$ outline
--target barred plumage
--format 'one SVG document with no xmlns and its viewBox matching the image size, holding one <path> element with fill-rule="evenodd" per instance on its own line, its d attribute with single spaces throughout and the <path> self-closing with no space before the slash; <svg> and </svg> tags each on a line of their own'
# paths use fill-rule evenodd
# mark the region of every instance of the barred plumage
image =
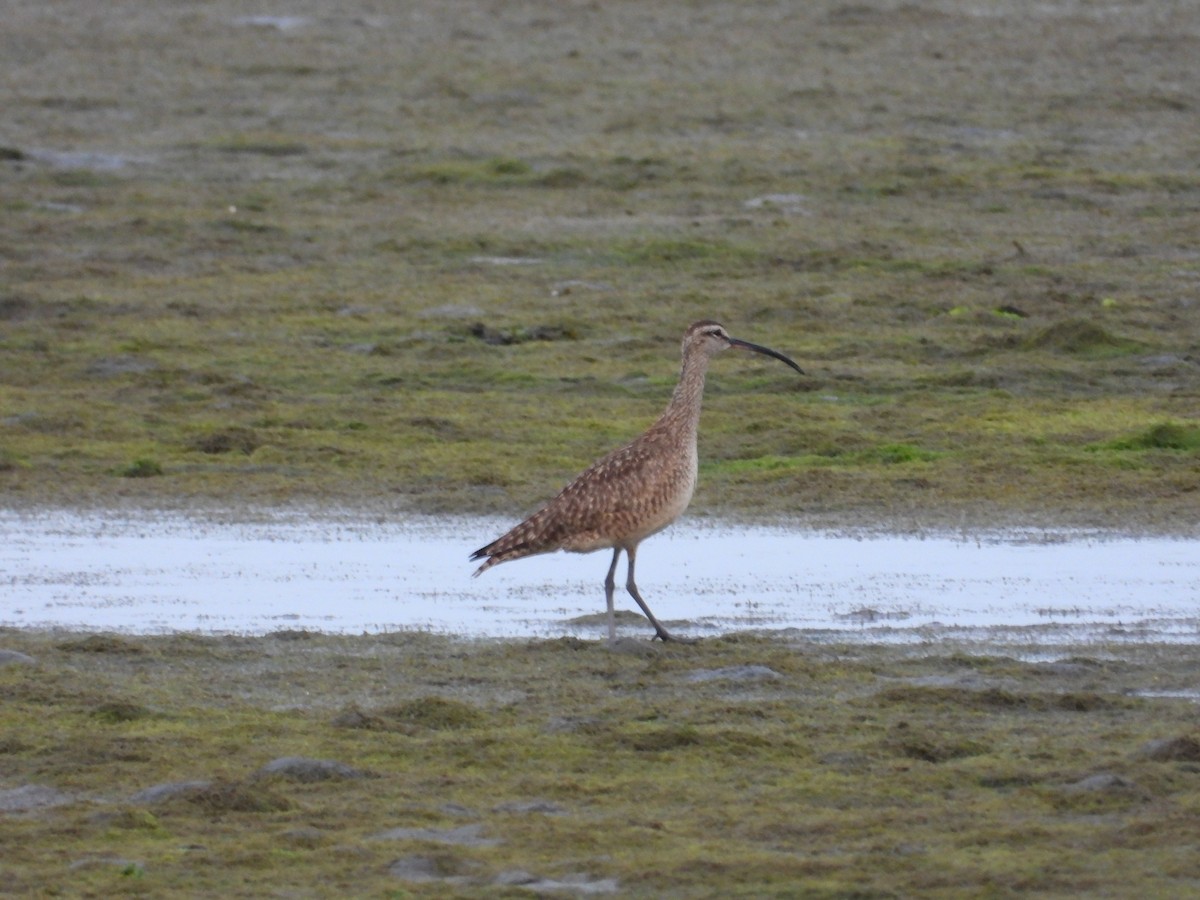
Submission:
<svg viewBox="0 0 1200 900">
<path fill-rule="evenodd" d="M 608 548 L 615 550 L 605 583 L 610 641 L 615 639 L 614 593 L 616 564 L 623 549 L 628 557 L 627 590 L 646 615 L 660 640 L 676 640 L 657 620 L 639 594 L 633 577 L 637 546 L 642 540 L 666 527 L 685 510 L 693 495 L 697 473 L 697 434 L 705 377 L 710 358 L 731 346 L 769 355 L 800 371 L 792 360 L 773 350 L 730 337 L 720 324 L 705 319 L 688 326 L 682 341 L 683 363 L 679 382 L 664 413 L 644 434 L 594 463 L 539 510 L 492 543 L 476 551 L 471 558 L 485 562 L 473 573 L 477 576 L 498 563 L 554 551 L 588 552 Z"/>
</svg>

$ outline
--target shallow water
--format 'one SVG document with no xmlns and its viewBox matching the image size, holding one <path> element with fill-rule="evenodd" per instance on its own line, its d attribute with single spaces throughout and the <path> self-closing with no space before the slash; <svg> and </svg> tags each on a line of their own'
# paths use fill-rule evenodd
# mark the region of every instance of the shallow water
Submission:
<svg viewBox="0 0 1200 900">
<path fill-rule="evenodd" d="M 58 512 L 0 513 L 0 626 L 141 632 L 262 633 L 288 628 L 350 633 L 416 629 L 478 637 L 602 635 L 604 620 L 571 621 L 604 612 L 603 580 L 610 554 L 556 554 L 505 564 L 474 580 L 468 555 L 511 523 L 482 519 L 409 519 L 391 522 L 278 515 L 236 525 L 177 515 L 80 514 Z M 945 639 L 1029 645 L 1095 642 L 1196 641 L 1200 636 L 1200 541 L 1059 532 L 1006 533 L 985 538 L 836 535 L 774 527 L 742 527 L 696 522 L 676 526 L 644 543 L 638 564 L 638 586 L 658 617 L 684 634 L 706 636 L 741 630 L 795 630 L 810 640 L 924 642 Z M 626 633 L 650 636 L 644 623 L 625 627 Z M 634 607 L 622 591 L 618 608 Z"/>
</svg>

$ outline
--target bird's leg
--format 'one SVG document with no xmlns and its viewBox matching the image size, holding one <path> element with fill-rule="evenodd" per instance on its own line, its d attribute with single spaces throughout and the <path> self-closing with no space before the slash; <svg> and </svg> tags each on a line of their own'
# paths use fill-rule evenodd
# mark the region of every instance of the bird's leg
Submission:
<svg viewBox="0 0 1200 900">
<path fill-rule="evenodd" d="M 619 547 L 614 549 L 614 555 L 604 583 L 607 603 L 607 617 L 609 644 L 615 643 L 616 639 L 615 613 L 614 608 L 615 572 L 621 550 Z"/>
<path fill-rule="evenodd" d="M 628 575 L 626 585 L 627 590 L 640 607 L 655 629 L 657 638 L 664 642 L 673 641 L 684 643 L 694 643 L 692 639 L 679 638 L 669 633 L 661 623 L 656 618 L 640 595 L 634 579 L 634 574 L 636 551 L 636 547 L 627 548 L 628 566 Z"/>
</svg>

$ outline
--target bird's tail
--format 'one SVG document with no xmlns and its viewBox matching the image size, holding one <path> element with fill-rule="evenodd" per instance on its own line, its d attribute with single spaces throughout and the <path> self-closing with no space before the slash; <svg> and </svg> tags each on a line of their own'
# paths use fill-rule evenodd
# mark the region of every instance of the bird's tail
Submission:
<svg viewBox="0 0 1200 900">
<path fill-rule="evenodd" d="M 484 559 L 483 564 L 473 573 L 473 577 L 477 577 L 491 567 L 507 561 L 547 552 L 556 548 L 554 544 L 536 539 L 539 529 L 535 516 L 519 524 L 496 540 L 473 553 L 470 558 L 474 560 Z"/>
<path fill-rule="evenodd" d="M 491 567 L 500 563 L 502 560 L 498 558 L 489 556 L 485 548 L 475 551 L 470 558 L 472 560 L 486 559 L 472 574 L 472 577 L 477 577 Z"/>
</svg>

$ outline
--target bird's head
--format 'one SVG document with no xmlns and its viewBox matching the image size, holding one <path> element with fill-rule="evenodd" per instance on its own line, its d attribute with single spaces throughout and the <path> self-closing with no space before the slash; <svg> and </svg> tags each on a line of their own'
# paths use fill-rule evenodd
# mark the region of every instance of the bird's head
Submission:
<svg viewBox="0 0 1200 900">
<path fill-rule="evenodd" d="M 779 352 L 763 346 L 731 337 L 722 325 L 712 320 L 701 320 L 690 325 L 683 336 L 682 351 L 685 358 L 690 354 L 698 352 L 709 358 L 727 349 L 743 349 L 772 357 L 783 362 L 798 372 L 804 374 L 801 368 L 792 360 Z"/>
</svg>

